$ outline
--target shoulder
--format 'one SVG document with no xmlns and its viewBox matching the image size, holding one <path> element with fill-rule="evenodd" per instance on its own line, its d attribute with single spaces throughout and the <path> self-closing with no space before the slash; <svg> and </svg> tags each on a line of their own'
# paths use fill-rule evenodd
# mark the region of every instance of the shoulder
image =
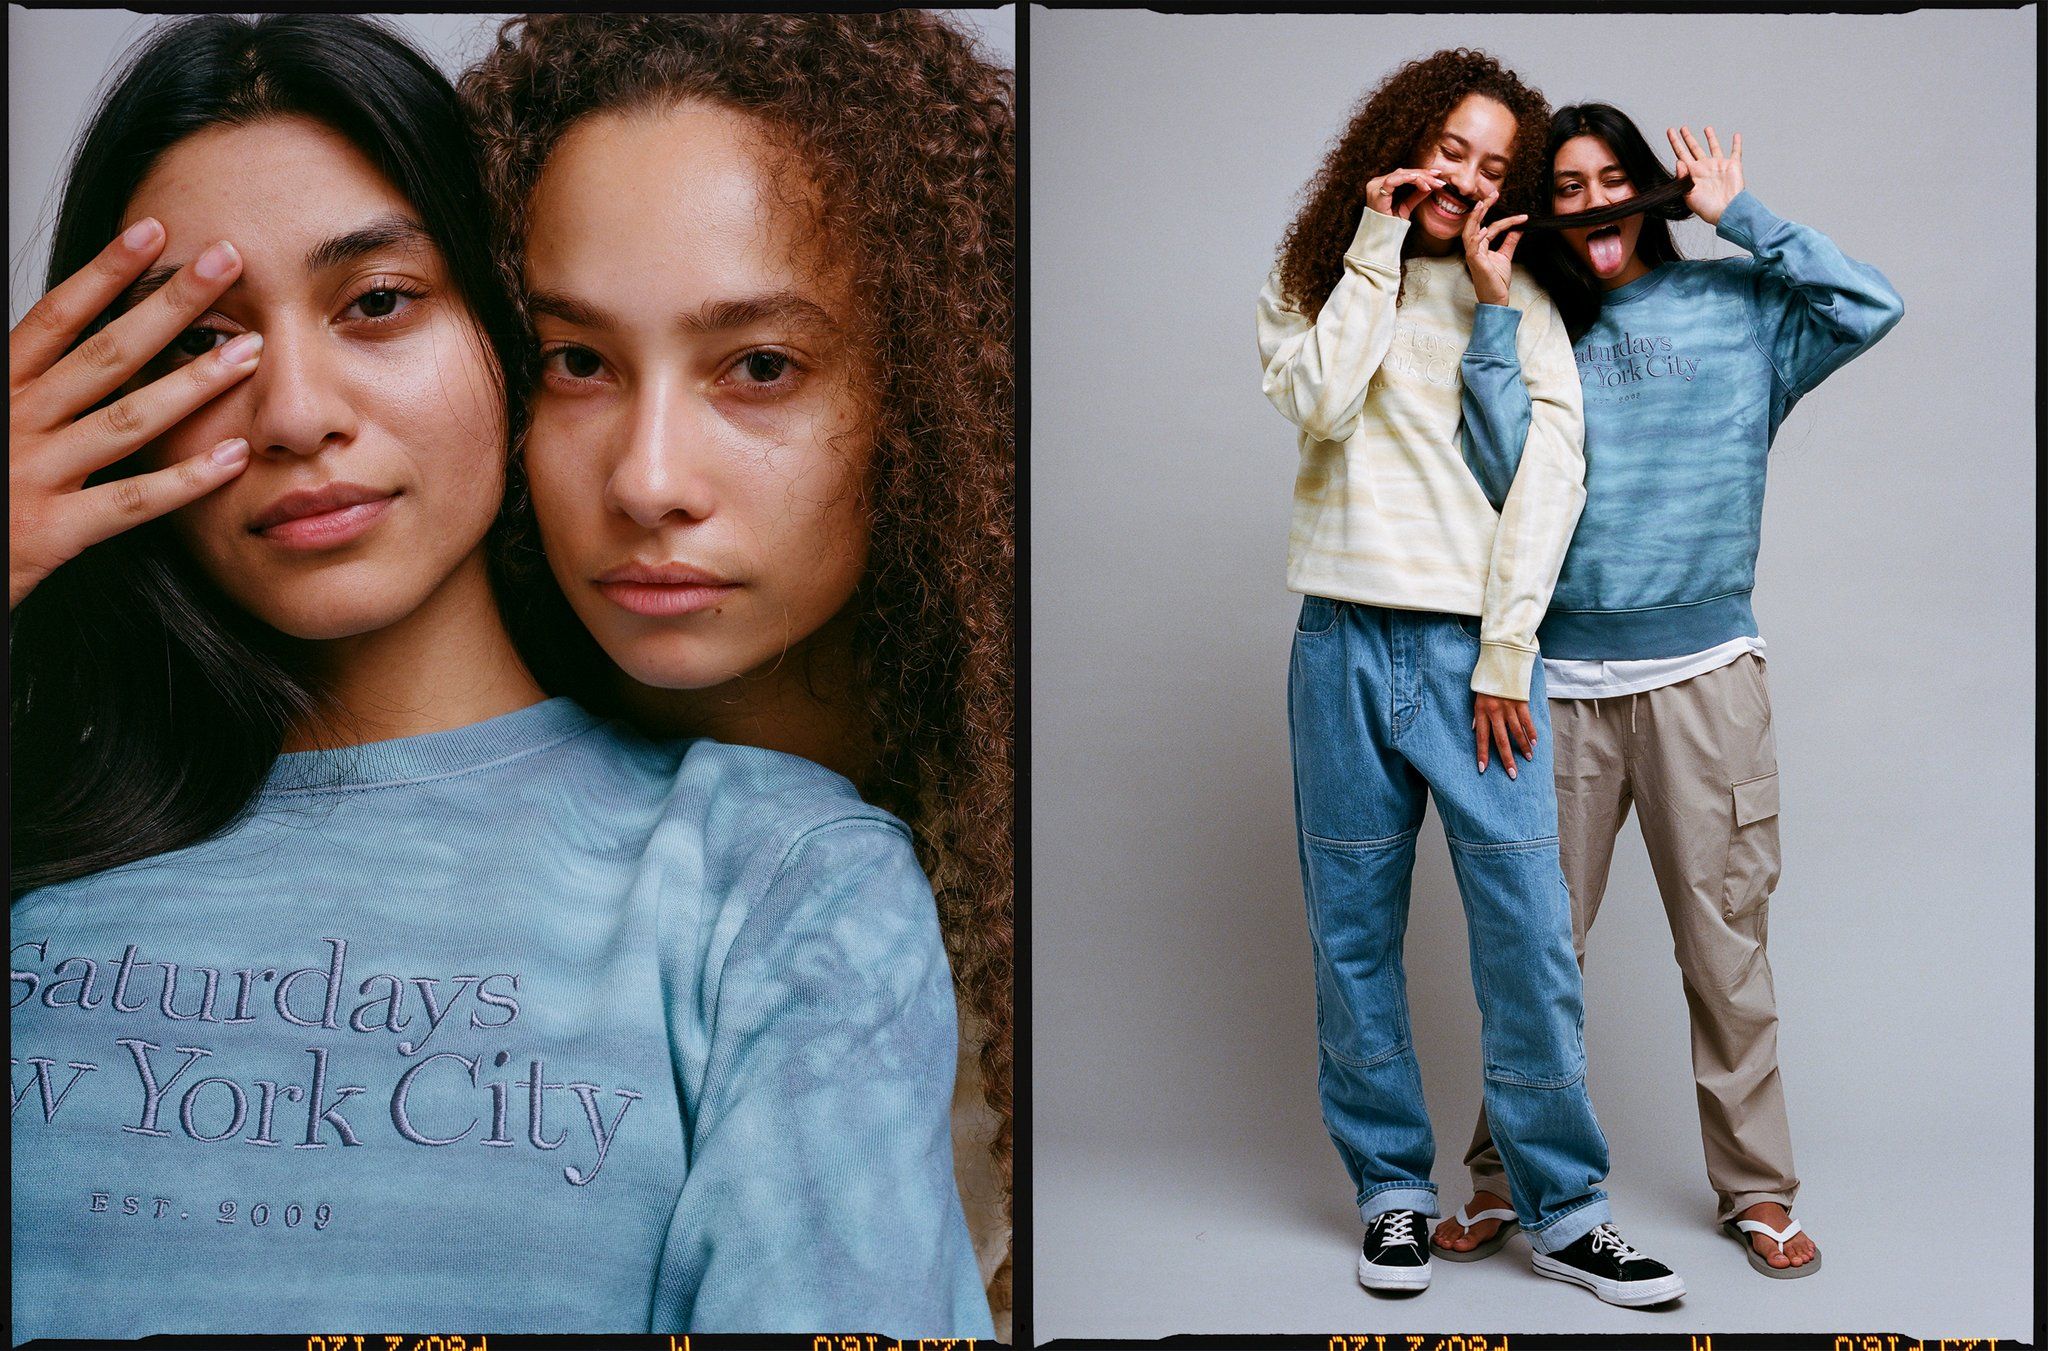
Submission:
<svg viewBox="0 0 2048 1351">
<path fill-rule="evenodd" d="M 714 894 L 759 900 L 780 885 L 786 874 L 821 853 L 844 855 L 857 852 L 914 860 L 909 828 L 891 814 L 863 800 L 854 785 L 844 777 L 800 756 L 697 738 L 670 744 L 676 757 L 672 785 L 654 847 L 688 851 L 707 888 Z"/>
<path fill-rule="evenodd" d="M 1758 259 L 1748 253 L 1711 258 L 1674 260 L 1663 265 L 1681 285 L 1682 289 L 1694 292 L 1720 291 L 1735 294 L 1746 294 L 1753 290 L 1764 269 Z"/>
<path fill-rule="evenodd" d="M 909 829 L 891 814 L 866 802 L 848 779 L 809 760 L 791 754 L 700 738 L 681 744 L 675 777 L 675 800 L 705 813 L 707 832 L 770 848 L 792 846 L 814 830 L 839 825 L 863 825 L 908 839 Z"/>
</svg>

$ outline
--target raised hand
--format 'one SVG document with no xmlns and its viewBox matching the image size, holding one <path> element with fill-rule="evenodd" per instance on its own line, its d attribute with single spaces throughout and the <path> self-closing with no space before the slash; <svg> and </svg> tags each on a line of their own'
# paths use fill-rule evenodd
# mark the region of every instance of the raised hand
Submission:
<svg viewBox="0 0 2048 1351">
<path fill-rule="evenodd" d="M 1467 266 L 1478 298 L 1482 303 L 1505 306 L 1508 300 L 1513 256 L 1520 237 L 1517 227 L 1529 219 L 1526 214 L 1505 217 L 1488 225 L 1481 226 L 1484 216 L 1498 200 L 1498 192 L 1490 192 L 1472 205 L 1461 231 Z"/>
<path fill-rule="evenodd" d="M 1741 159 L 1742 141 L 1740 133 L 1735 133 L 1730 151 L 1725 156 L 1712 126 L 1705 127 L 1707 149 L 1703 152 L 1688 128 L 1667 128 L 1667 137 L 1677 158 L 1676 176 L 1689 179 L 1692 186 L 1685 199 L 1688 207 L 1710 225 L 1717 225 L 1724 208 L 1745 188 Z"/>
<path fill-rule="evenodd" d="M 1430 170 L 1399 169 L 1368 181 L 1367 187 L 1367 204 L 1373 211 L 1407 220 L 1416 206 L 1433 191 L 1445 186 L 1445 179 Z M 1397 197 L 1403 198 L 1399 205 L 1394 204 Z"/>
<path fill-rule="evenodd" d="M 91 545 L 183 506 L 236 477 L 249 461 L 249 444 L 238 437 L 167 468 L 88 487 L 87 478 L 140 449 L 257 368 L 261 335 L 246 333 L 101 407 L 94 407 L 117 392 L 198 318 L 237 279 L 242 262 L 231 244 L 216 243 L 137 305 L 73 350 L 70 344 L 157 259 L 167 239 L 160 223 L 147 218 L 133 225 L 98 256 L 39 300 L 10 332 L 9 489 L 10 611 L 53 571 Z"/>
</svg>

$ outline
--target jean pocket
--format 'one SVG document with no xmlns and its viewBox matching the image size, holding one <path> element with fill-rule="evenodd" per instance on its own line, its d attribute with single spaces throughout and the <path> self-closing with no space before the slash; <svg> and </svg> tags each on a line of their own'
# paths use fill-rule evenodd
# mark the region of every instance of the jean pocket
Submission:
<svg viewBox="0 0 2048 1351">
<path fill-rule="evenodd" d="M 1480 619 L 1475 616 L 1467 616 L 1461 615 L 1456 617 L 1456 623 L 1458 628 L 1467 638 L 1476 643 L 1481 641 Z"/>
<path fill-rule="evenodd" d="M 1297 621 L 1296 634 L 1303 636 L 1313 636 L 1329 632 L 1335 625 L 1338 612 L 1336 601 L 1322 596 L 1305 595 Z"/>
<path fill-rule="evenodd" d="M 1760 904 L 1775 889 L 1781 870 L 1779 830 L 1779 780 L 1777 771 L 1731 784 L 1733 820 L 1725 878 L 1723 915 L 1732 918 Z"/>
</svg>

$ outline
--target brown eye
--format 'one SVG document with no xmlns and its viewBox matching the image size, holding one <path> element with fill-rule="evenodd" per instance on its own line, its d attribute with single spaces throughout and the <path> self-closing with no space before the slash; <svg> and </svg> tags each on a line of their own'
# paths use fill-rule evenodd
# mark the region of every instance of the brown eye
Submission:
<svg viewBox="0 0 2048 1351">
<path fill-rule="evenodd" d="M 222 335 L 211 329 L 195 327 L 183 331 L 171 342 L 167 355 L 190 359 L 204 355 L 216 346 L 216 342 Z"/>
<path fill-rule="evenodd" d="M 787 371 L 790 365 L 789 358 L 778 352 L 758 351 L 749 354 L 743 359 L 742 366 L 749 380 L 763 384 L 771 384 L 780 379 Z"/>
<path fill-rule="evenodd" d="M 408 309 L 419 298 L 415 294 L 393 287 L 377 287 L 361 293 L 349 306 L 346 313 L 351 318 L 374 321 L 392 318 Z"/>
<path fill-rule="evenodd" d="M 580 380 L 594 378 L 602 368 L 602 362 L 593 351 L 579 347 L 562 347 L 544 354 L 544 363 L 559 363 L 559 370 L 568 377 Z"/>
</svg>

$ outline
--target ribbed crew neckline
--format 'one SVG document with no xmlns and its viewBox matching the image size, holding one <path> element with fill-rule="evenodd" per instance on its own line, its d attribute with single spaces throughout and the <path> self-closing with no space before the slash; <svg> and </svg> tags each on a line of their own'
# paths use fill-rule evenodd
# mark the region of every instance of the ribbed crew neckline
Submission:
<svg viewBox="0 0 2048 1351">
<path fill-rule="evenodd" d="M 472 772 L 557 744 L 599 726 L 599 720 L 568 698 L 551 698 L 515 711 L 460 728 L 333 749 L 281 753 L 259 794 L 264 797 L 391 787 Z"/>
<path fill-rule="evenodd" d="M 1662 281 L 1669 271 L 1668 264 L 1659 264 L 1641 277 L 1603 294 L 1603 305 L 1626 303 L 1646 294 Z"/>
</svg>

